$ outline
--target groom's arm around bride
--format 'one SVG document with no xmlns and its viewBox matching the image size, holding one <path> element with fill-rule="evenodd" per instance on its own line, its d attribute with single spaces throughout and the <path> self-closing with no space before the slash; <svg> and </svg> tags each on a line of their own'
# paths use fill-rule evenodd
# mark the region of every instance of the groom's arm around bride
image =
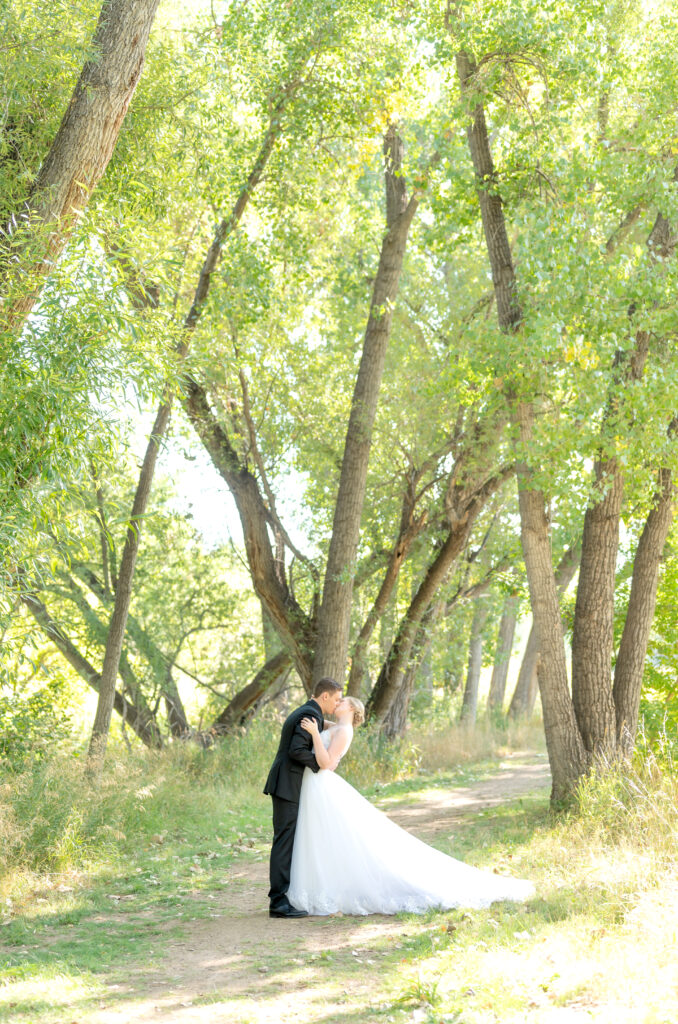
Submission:
<svg viewBox="0 0 678 1024">
<path fill-rule="evenodd" d="M 287 898 L 295 830 L 304 768 L 309 767 L 314 773 L 320 769 L 314 754 L 312 736 L 299 725 L 303 718 L 310 717 L 317 721 L 319 730 L 324 727 L 324 714 L 332 714 L 341 698 L 342 687 L 332 679 L 322 679 L 314 688 L 313 697 L 289 715 L 282 726 L 280 744 L 264 788 L 264 793 L 272 796 L 274 837 L 271 851 L 269 900 L 271 916 L 306 916 L 291 907 Z"/>
</svg>

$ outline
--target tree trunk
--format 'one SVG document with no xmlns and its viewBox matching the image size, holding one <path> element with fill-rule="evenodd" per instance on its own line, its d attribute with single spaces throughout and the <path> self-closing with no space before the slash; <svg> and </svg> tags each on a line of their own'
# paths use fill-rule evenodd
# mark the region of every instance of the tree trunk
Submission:
<svg viewBox="0 0 678 1024">
<path fill-rule="evenodd" d="M 615 668 L 613 691 L 616 719 L 616 734 L 618 746 L 623 756 L 629 758 L 633 751 L 637 728 L 643 671 L 656 600 L 660 561 L 673 516 L 675 489 L 669 469 L 661 469 L 658 478 L 658 491 L 641 535 L 634 560 L 632 583 L 627 612 Z"/>
<path fill-rule="evenodd" d="M 259 701 L 265 693 L 279 681 L 281 674 L 289 670 L 292 663 L 291 655 L 286 651 L 280 651 L 261 668 L 250 683 L 236 694 L 215 720 L 210 730 L 213 734 L 222 734 L 230 732 L 241 725 L 248 711 Z"/>
<path fill-rule="evenodd" d="M 617 744 L 616 712 L 612 689 L 612 662 L 614 638 L 614 593 L 623 491 L 623 476 L 614 454 L 608 455 L 603 451 L 595 463 L 595 488 L 603 496 L 586 509 L 572 643 L 572 694 L 577 719 L 585 746 L 590 756 L 615 757 Z M 623 421 L 624 385 L 641 378 L 649 349 L 650 335 L 642 330 L 636 334 L 634 350 L 630 355 L 619 350 L 615 359 L 612 386 L 602 424 L 603 442 L 610 431 L 618 432 Z M 647 243 L 651 259 L 665 259 L 672 254 L 675 244 L 668 221 L 659 213 L 656 218 Z"/>
<path fill-rule="evenodd" d="M 586 770 L 587 764 L 570 697 L 557 593 L 550 551 L 549 527 L 543 493 L 529 488 L 529 469 L 521 463 L 518 477 L 521 524 L 521 537 L 541 658 L 540 682 L 546 739 L 552 776 L 552 801 L 557 802 L 569 795 L 578 777 Z M 515 277 L 501 196 L 492 160 L 486 123 L 482 104 L 473 102 L 476 66 L 468 54 L 457 54 L 457 68 L 463 96 L 472 104 L 471 119 L 467 134 L 475 174 L 486 245 L 491 268 L 500 330 L 508 335 L 518 330 L 523 316 L 517 298 Z M 531 429 L 532 408 L 519 402 L 516 411 L 522 442 L 527 442 Z"/>
<path fill-rule="evenodd" d="M 22 593 L 21 597 L 22 603 L 28 608 L 40 627 L 82 679 L 97 693 L 101 684 L 101 675 L 79 651 L 52 618 L 44 604 L 33 594 Z M 114 710 L 121 715 L 146 746 L 156 749 L 162 748 L 162 737 L 150 709 L 136 707 L 116 690 L 113 703 Z"/>
<path fill-rule="evenodd" d="M 92 42 L 92 57 L 85 63 L 57 134 L 31 190 L 25 210 L 14 213 L 5 230 L 12 238 L 2 271 L 5 302 L 2 317 L 4 328 L 19 333 L 27 315 L 33 307 L 41 291 L 42 281 L 58 258 L 109 162 L 130 102 L 143 70 L 146 48 L 159 0 L 104 0 Z"/>
<path fill-rule="evenodd" d="M 423 515 L 414 520 L 412 509 L 405 503 L 399 536 L 390 556 L 386 571 L 378 594 L 352 649 L 350 670 L 347 691 L 348 695 L 360 697 L 367 670 L 367 649 L 375 628 L 385 611 L 393 593 L 400 569 L 414 540 L 422 531 L 427 521 L 427 516 Z"/>
<path fill-rule="evenodd" d="M 474 725 L 476 721 L 479 690 L 479 684 L 482 665 L 483 639 L 482 635 L 488 613 L 488 609 L 485 603 L 478 600 L 475 604 L 469 638 L 469 653 L 466 679 L 460 715 L 460 723 L 467 725 Z"/>
<path fill-rule="evenodd" d="M 434 628 L 444 609 L 444 603 L 439 601 L 434 605 L 430 605 L 422 618 L 412 649 L 409 662 L 402 682 L 389 709 L 381 724 L 381 735 L 388 740 L 404 736 L 406 731 L 410 704 L 414 691 L 414 684 L 430 652 Z"/>
<path fill-rule="evenodd" d="M 406 732 L 409 708 L 413 690 L 414 682 L 417 671 L 417 658 L 412 658 L 408 665 L 401 684 L 398 689 L 386 715 L 382 721 L 380 731 L 382 737 L 387 740 L 394 740 L 399 737 L 403 737 Z"/>
<path fill-rule="evenodd" d="M 464 507 L 457 510 L 447 509 L 454 524 L 446 540 L 428 569 L 399 627 L 366 706 L 367 716 L 381 722 L 385 718 L 402 682 L 421 620 L 466 543 L 477 516 L 504 480 L 506 474 L 499 474 L 486 481 L 469 494 L 467 488 L 459 488 L 465 495 Z"/>
<path fill-rule="evenodd" d="M 450 532 L 450 533 L 427 572 L 400 624 L 366 706 L 367 717 L 380 721 L 385 718 L 403 680 L 407 664 L 420 621 L 466 542 L 468 531 L 464 525 Z"/>
<path fill-rule="evenodd" d="M 529 718 L 533 713 L 539 686 L 538 675 L 539 652 L 536 629 L 533 621 L 528 638 L 516 686 L 508 714 L 511 719 Z M 572 581 L 579 565 L 580 545 L 574 545 L 566 550 L 555 572 L 556 584 L 560 600 Z"/>
<path fill-rule="evenodd" d="M 296 669 L 307 691 L 311 689 L 311 653 L 313 646 L 312 625 L 302 608 L 296 602 L 285 580 L 280 574 L 268 531 L 270 517 L 256 480 L 247 467 L 242 466 L 228 436 L 214 415 L 204 388 L 190 377 L 185 384 L 183 406 L 191 423 L 209 454 L 215 467 L 228 485 L 234 497 L 242 526 L 248 564 L 255 591 L 269 615 L 282 642 L 292 655 Z"/>
<path fill-rule="evenodd" d="M 173 663 L 156 644 L 141 625 L 132 615 L 128 615 L 126 632 L 138 650 L 146 659 L 150 665 L 165 704 L 171 734 L 179 738 L 192 731 L 177 687 L 172 674 Z M 71 561 L 71 567 L 75 576 L 82 581 L 105 607 L 113 604 L 113 594 L 85 564 Z M 84 615 L 95 616 L 96 628 L 101 630 L 103 645 L 106 641 L 106 626 L 98 619 L 89 603 L 71 578 L 67 577 L 69 581 L 74 600 Z"/>
<path fill-rule="evenodd" d="M 491 269 L 499 326 L 503 332 L 512 333 L 518 329 L 522 316 L 517 297 L 515 276 L 503 209 L 503 203 L 491 154 L 484 110 L 481 103 L 476 103 L 471 109 L 471 119 L 467 129 L 467 139 L 476 177 L 476 187 L 480 205 L 483 228 Z M 463 97 L 470 101 L 478 87 L 474 80 L 477 69 L 474 59 L 466 52 L 456 54 L 456 64 Z"/>
<path fill-rule="evenodd" d="M 91 762 L 103 761 L 110 724 L 116 684 L 131 598 L 134 572 L 138 552 L 142 519 L 145 513 L 151 488 L 159 446 L 163 437 L 169 420 L 172 396 L 168 388 L 163 403 L 158 412 L 151 437 L 144 458 L 127 530 L 115 594 L 114 608 L 108 631 L 96 712 L 89 747 L 89 758 Z"/>
<path fill-rule="evenodd" d="M 327 676 L 343 682 L 348 649 L 353 584 L 373 427 L 394 308 L 409 230 L 418 202 L 415 195 L 408 201 L 402 167 L 403 146 L 393 124 L 384 139 L 387 231 L 383 241 L 364 341 L 362 355 L 353 395 L 345 443 L 321 604 L 318 617 L 316 646 L 313 664 L 313 682 Z"/>
<path fill-rule="evenodd" d="M 114 609 L 110 624 L 104 659 L 99 697 L 89 748 L 90 768 L 103 761 L 110 724 L 113 698 L 132 591 L 135 566 L 139 547 L 141 527 L 151 489 L 159 447 L 164 437 L 169 421 L 175 390 L 174 384 L 168 384 L 165 388 L 145 454 L 134 500 L 122 556 L 115 595 Z M 199 320 L 209 292 L 212 277 L 217 265 L 226 239 L 236 228 L 241 219 L 252 192 L 259 182 L 281 130 L 282 113 L 289 98 L 298 88 L 298 82 L 285 90 L 275 106 L 255 164 L 230 213 L 219 223 L 212 243 L 202 266 L 191 307 L 185 319 L 183 338 L 176 351 L 179 364 L 183 362 L 189 350 L 190 334 Z"/>
<path fill-rule="evenodd" d="M 503 705 L 519 606 L 519 597 L 510 594 L 505 600 L 499 627 L 496 649 L 488 699 L 488 709 L 497 712 L 501 712 Z"/>
<path fill-rule="evenodd" d="M 513 697 L 509 708 L 508 717 L 514 720 L 522 718 L 529 719 L 533 713 L 539 688 L 538 671 L 540 657 L 536 629 L 533 623 L 530 631 Z"/>
<path fill-rule="evenodd" d="M 272 685 L 269 699 L 276 711 L 282 718 L 286 717 L 289 711 L 289 694 L 287 684 L 292 670 L 289 665 L 281 671 L 279 680 Z M 262 625 L 265 658 L 267 662 L 276 655 L 280 646 L 280 639 L 273 623 L 264 605 L 261 603 Z M 247 718 L 251 717 L 251 713 L 248 709 Z M 258 704 L 252 706 L 256 709 Z"/>
<path fill-rule="evenodd" d="M 615 716 L 611 685 L 611 670 L 613 646 L 615 577 L 619 538 L 619 527 L 623 495 L 623 478 L 615 459 L 597 460 L 595 467 L 596 486 L 607 489 L 604 497 L 586 510 L 582 540 L 582 552 L 575 608 L 572 648 L 572 697 L 578 724 L 586 750 L 592 756 L 612 756 L 615 744 Z"/>
<path fill-rule="evenodd" d="M 540 655 L 539 684 L 543 710 L 545 735 L 552 776 L 552 801 L 559 802 L 570 795 L 578 778 L 586 771 L 588 765 L 585 751 L 578 728 L 568 684 L 565 650 L 559 604 L 559 596 L 552 564 L 548 519 L 543 493 L 529 487 L 529 471 L 523 463 L 518 466 L 519 500 L 521 523 L 521 539 L 528 580 L 533 618 Z M 526 445 L 531 429 L 531 411 L 529 406 L 519 405 L 517 411 L 521 442 Z"/>
</svg>

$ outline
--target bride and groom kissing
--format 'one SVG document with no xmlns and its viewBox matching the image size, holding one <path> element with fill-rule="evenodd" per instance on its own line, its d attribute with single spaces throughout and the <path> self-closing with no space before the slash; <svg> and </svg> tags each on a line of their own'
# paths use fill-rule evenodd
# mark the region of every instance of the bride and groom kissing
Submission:
<svg viewBox="0 0 678 1024">
<path fill-rule="evenodd" d="M 500 900 L 524 901 L 535 893 L 531 882 L 479 870 L 433 849 L 391 821 L 334 771 L 350 746 L 354 730 L 364 719 L 364 707 L 355 697 L 342 697 L 342 685 L 327 677 L 316 684 L 311 698 L 289 715 L 282 726 L 280 744 L 263 791 L 272 797 L 274 834 L 270 860 L 269 916 L 277 918 L 300 918 L 310 915 L 416 912 L 457 907 L 480 908 Z M 336 716 L 336 723 L 325 721 L 328 714 Z"/>
</svg>

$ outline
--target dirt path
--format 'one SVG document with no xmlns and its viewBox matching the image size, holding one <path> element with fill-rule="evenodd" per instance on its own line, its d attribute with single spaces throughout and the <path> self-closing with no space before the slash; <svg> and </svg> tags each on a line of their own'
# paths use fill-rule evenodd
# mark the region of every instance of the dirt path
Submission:
<svg viewBox="0 0 678 1024">
<path fill-rule="evenodd" d="M 296 921 L 270 920 L 267 914 L 268 863 L 263 861 L 244 863 L 231 872 L 229 885 L 215 897 L 212 916 L 185 924 L 182 939 L 169 938 L 155 964 L 140 968 L 128 977 L 127 985 L 110 991 L 110 1001 L 88 1018 L 94 1024 L 134 1024 L 151 1021 L 167 1024 L 305 1024 L 333 1019 L 345 1012 L 349 1020 L 369 1021 L 374 973 L 392 945 L 416 926 L 387 916 L 310 918 Z M 415 804 L 395 806 L 395 801 L 384 800 L 379 803 L 392 819 L 428 842 L 442 832 L 449 833 L 451 824 L 530 792 L 547 790 L 551 778 L 545 761 L 517 757 L 502 763 L 496 776 L 460 789 L 432 789 Z M 357 1002 L 365 1007 L 365 1016 L 354 1017 Z"/>
</svg>

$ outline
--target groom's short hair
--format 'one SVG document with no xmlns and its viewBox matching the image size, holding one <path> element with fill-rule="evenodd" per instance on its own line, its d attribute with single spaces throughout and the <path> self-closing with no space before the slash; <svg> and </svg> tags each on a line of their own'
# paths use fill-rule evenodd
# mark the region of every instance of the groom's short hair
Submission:
<svg viewBox="0 0 678 1024">
<path fill-rule="evenodd" d="M 328 677 L 326 677 L 319 680 L 315 685 L 313 691 L 313 697 L 319 697 L 324 693 L 341 692 L 343 689 L 342 685 L 333 679 Z"/>
</svg>

